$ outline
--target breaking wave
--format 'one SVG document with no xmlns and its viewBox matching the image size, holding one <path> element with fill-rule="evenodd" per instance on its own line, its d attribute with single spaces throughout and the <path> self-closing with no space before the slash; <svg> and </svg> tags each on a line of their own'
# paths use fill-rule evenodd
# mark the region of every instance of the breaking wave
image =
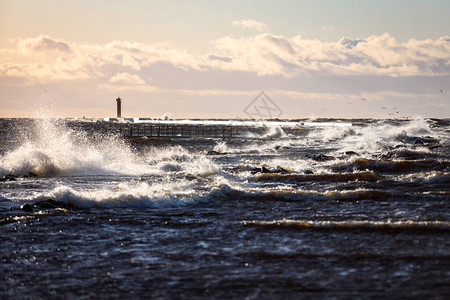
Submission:
<svg viewBox="0 0 450 300">
<path fill-rule="evenodd" d="M 274 228 L 288 228 L 301 229 L 333 231 L 352 231 L 356 230 L 369 231 L 380 231 L 384 232 L 399 231 L 409 231 L 432 232 L 450 232 L 450 222 L 438 221 L 369 221 L 319 221 L 295 220 L 281 219 L 283 220 L 267 221 L 242 221 L 241 224 L 245 226 L 271 227 Z"/>
<path fill-rule="evenodd" d="M 50 119 L 35 120 L 35 125 L 22 139 L 18 146 L 0 156 L 0 176 L 7 174 L 26 174 L 31 172 L 39 176 L 76 176 L 99 175 L 122 175 L 135 176 L 163 174 L 169 172 L 183 171 L 196 176 L 208 176 L 219 172 L 219 168 L 206 157 L 192 154 L 182 147 L 150 148 L 145 154 L 139 154 L 122 139 L 118 136 L 111 134 L 89 133 L 82 131 L 76 131 L 69 128 L 63 123 Z"/>
<path fill-rule="evenodd" d="M 77 175 L 94 175 L 141 174 L 147 171 L 142 163 L 142 159 L 133 153 L 129 146 L 115 135 L 104 135 L 96 134 L 90 135 L 84 132 L 71 130 L 63 123 L 50 119 L 38 119 L 30 130 L 17 147 L 5 153 L 0 159 L 0 174 L 3 175 L 7 173 L 24 174 L 32 172 L 40 176 Z"/>
</svg>

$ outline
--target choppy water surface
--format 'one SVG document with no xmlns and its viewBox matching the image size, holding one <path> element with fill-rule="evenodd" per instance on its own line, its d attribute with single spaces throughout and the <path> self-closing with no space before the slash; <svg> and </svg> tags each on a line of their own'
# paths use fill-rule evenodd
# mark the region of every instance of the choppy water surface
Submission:
<svg viewBox="0 0 450 300">
<path fill-rule="evenodd" d="M 0 298 L 11 299 L 70 298 L 117 298 L 130 297 L 171 299 L 224 298 L 248 299 L 347 298 L 401 298 L 446 299 L 450 293 L 450 210 L 448 205 L 450 190 L 450 120 L 355 120 L 352 128 L 268 128 L 230 139 L 140 139 L 128 140 L 115 136 L 83 132 L 70 120 L 0 120 L 0 235 L 1 239 Z"/>
</svg>

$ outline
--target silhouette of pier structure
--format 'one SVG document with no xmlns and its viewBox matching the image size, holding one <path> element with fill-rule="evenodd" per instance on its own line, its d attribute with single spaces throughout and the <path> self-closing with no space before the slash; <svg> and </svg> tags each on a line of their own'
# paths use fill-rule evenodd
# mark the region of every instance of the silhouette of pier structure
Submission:
<svg viewBox="0 0 450 300">
<path fill-rule="evenodd" d="M 126 123 L 104 122 L 77 122 L 69 125 L 71 127 L 84 130 L 86 132 L 93 134 L 116 134 L 128 138 L 140 138 L 144 137 L 151 138 L 220 138 L 231 138 L 238 134 L 243 128 L 234 126 L 212 125 L 184 124 L 170 124 L 162 123 L 158 124 L 140 123 Z"/>
<path fill-rule="evenodd" d="M 70 126 L 76 129 L 81 129 L 91 134 L 115 134 L 129 138 L 140 138 L 144 137 L 151 138 L 230 138 L 237 137 L 249 132 L 257 134 L 262 134 L 268 129 L 265 125 L 265 120 L 260 121 L 252 120 L 198 120 L 200 119 L 188 120 L 157 119 L 145 118 L 122 118 L 122 100 L 119 96 L 116 100 L 116 118 L 93 119 L 88 120 L 83 118 L 85 122 L 70 122 Z M 296 126 L 299 122 L 278 122 L 280 126 Z"/>
<path fill-rule="evenodd" d="M 200 137 L 207 137 L 229 138 L 233 137 L 233 128 L 230 126 L 197 125 L 189 125 L 159 124 L 131 124 L 124 126 L 119 126 L 119 132 L 122 136 L 131 137 L 164 137 L 177 138 Z"/>
<path fill-rule="evenodd" d="M 77 129 L 81 129 L 90 134 L 116 134 L 128 138 L 230 138 L 246 136 L 254 137 L 263 136 L 267 138 L 282 136 L 285 134 L 303 134 L 309 130 L 306 128 L 313 128 L 319 126 L 347 127 L 352 125 L 351 123 L 335 122 L 332 119 L 318 122 L 306 122 L 308 119 L 303 119 L 284 121 L 277 118 L 273 119 L 251 120 L 212 120 L 204 119 L 182 120 L 142 118 L 122 118 L 122 100 L 119 96 L 116 100 L 117 114 L 117 118 L 92 119 L 88 120 L 83 118 L 83 122 L 69 122 L 71 127 Z M 275 128 L 275 132 L 269 131 Z"/>
<path fill-rule="evenodd" d="M 138 123 L 122 122 L 126 119 L 122 117 L 122 100 L 119 96 L 116 100 L 116 104 L 117 118 L 106 118 L 107 122 L 98 122 L 86 123 L 81 126 L 79 124 L 75 127 L 79 127 L 88 132 L 114 133 L 126 137 L 134 138 L 135 137 L 168 137 L 172 138 L 199 137 L 210 137 L 231 138 L 233 135 L 233 128 L 236 133 L 236 129 L 231 126 L 227 126 L 207 124 L 177 124 L 170 121 L 166 122 L 155 122 L 151 119 L 147 119 L 147 122 Z"/>
</svg>

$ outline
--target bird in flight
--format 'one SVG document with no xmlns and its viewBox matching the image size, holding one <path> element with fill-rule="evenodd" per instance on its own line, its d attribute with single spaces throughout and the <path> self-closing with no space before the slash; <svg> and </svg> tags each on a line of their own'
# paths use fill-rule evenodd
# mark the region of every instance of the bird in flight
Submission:
<svg viewBox="0 0 450 300">
<path fill-rule="evenodd" d="M 440 90 L 441 93 L 444 93 L 442 92 L 444 91 Z"/>
</svg>

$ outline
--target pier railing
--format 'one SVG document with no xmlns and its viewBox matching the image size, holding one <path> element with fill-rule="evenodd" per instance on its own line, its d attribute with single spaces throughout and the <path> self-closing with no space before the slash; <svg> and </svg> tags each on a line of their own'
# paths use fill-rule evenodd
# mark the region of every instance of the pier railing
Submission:
<svg viewBox="0 0 450 300">
<path fill-rule="evenodd" d="M 231 138 L 233 135 L 233 130 L 231 126 L 216 126 L 194 125 L 178 125 L 156 124 L 133 124 L 126 126 L 120 127 L 119 131 L 121 135 L 131 137 L 170 137 L 174 138 L 179 137 L 181 138 L 186 137 L 212 137 Z"/>
<path fill-rule="evenodd" d="M 176 122 L 172 121 L 164 122 L 159 121 L 147 122 L 128 122 L 94 121 L 66 121 L 68 126 L 77 130 L 82 130 L 89 133 L 94 134 L 98 133 L 103 134 L 114 134 L 129 138 L 149 137 L 160 138 L 228 138 L 251 137 L 276 138 L 279 130 L 283 134 L 298 136 L 306 134 L 309 130 L 308 128 L 314 128 L 323 124 L 327 126 L 347 126 L 352 124 L 342 123 L 311 123 L 312 125 L 304 123 L 292 122 L 268 122 L 266 123 L 253 121 L 229 122 L 222 122 L 222 124 L 213 124 L 207 121 L 201 122 Z M 275 127 L 275 132 L 271 132 Z M 215 122 L 220 123 L 221 121 Z"/>
<path fill-rule="evenodd" d="M 81 129 L 89 133 L 117 134 L 126 137 L 134 138 L 135 137 L 159 137 L 182 138 L 198 137 L 213 138 L 231 138 L 238 132 L 238 128 L 230 126 L 200 125 L 185 125 L 163 124 L 143 124 L 100 122 L 78 122 L 76 123 L 69 124 L 69 126 L 77 129 Z"/>
</svg>

